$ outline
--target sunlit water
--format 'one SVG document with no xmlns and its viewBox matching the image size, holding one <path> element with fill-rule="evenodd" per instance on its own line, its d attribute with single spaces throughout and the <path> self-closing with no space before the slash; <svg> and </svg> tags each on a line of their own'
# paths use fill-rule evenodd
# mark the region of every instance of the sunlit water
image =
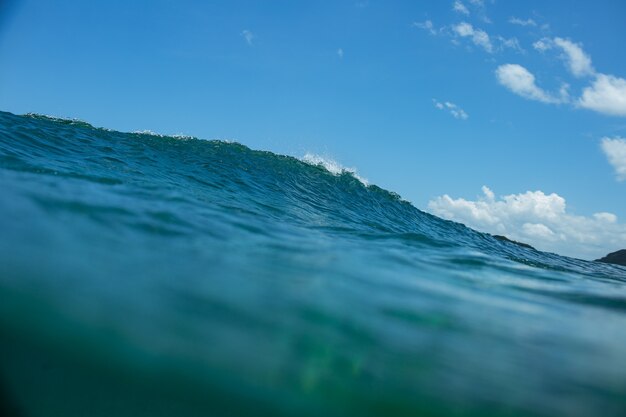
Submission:
<svg viewBox="0 0 626 417">
<path fill-rule="evenodd" d="M 626 268 L 572 259 L 527 249 L 426 214 L 388 191 L 364 183 L 350 172 L 324 168 L 323 161 L 312 158 L 302 161 L 225 142 L 106 131 L 82 122 L 0 113 L 0 402 L 18 416 L 230 416 L 234 415 L 343 416 L 439 415 L 512 416 L 626 416 Z M 414 178 L 416 187 L 428 178 Z"/>
</svg>

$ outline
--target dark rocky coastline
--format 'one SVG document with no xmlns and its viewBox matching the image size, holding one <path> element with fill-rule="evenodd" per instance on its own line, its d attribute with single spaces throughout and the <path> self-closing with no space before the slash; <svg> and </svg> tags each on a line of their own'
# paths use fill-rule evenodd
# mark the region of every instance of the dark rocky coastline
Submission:
<svg viewBox="0 0 626 417">
<path fill-rule="evenodd" d="M 505 236 L 499 235 L 492 235 L 495 239 L 512 243 L 523 247 L 531 249 L 536 250 L 535 248 L 528 244 L 520 242 L 510 239 Z"/>
<path fill-rule="evenodd" d="M 596 260 L 597 262 L 601 262 L 615 264 L 619 265 L 626 266 L 626 249 L 623 249 L 609 254 L 602 258 Z"/>
<path fill-rule="evenodd" d="M 615 252 L 610 253 L 604 257 L 594 261 L 600 262 L 626 266 L 626 249 L 622 249 Z M 492 235 L 495 239 L 511 243 L 527 248 L 531 249 L 536 250 L 535 248 L 528 244 L 510 239 L 505 236 L 501 235 Z"/>
</svg>

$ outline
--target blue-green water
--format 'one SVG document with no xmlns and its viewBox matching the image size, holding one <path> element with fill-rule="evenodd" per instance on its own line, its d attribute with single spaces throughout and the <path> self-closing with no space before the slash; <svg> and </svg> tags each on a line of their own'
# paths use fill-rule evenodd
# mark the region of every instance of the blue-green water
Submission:
<svg viewBox="0 0 626 417">
<path fill-rule="evenodd" d="M 388 191 L 364 184 L 348 172 L 333 174 L 321 166 L 231 143 L 108 131 L 81 122 L 0 113 L 0 402 L 18 416 L 344 416 L 439 415 L 462 416 L 613 416 L 626 415 L 626 268 L 545 254 L 505 242 L 422 212 Z M 415 187 L 428 178 L 415 178 Z"/>
</svg>

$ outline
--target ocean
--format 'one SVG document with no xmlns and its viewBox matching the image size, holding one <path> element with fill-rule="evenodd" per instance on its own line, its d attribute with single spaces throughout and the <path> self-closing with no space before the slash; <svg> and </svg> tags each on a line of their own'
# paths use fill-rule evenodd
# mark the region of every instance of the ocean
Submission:
<svg viewBox="0 0 626 417">
<path fill-rule="evenodd" d="M 299 159 L 251 149 L 238 143 L 105 130 L 81 121 L 1 112 L 0 117 L 0 411 L 2 415 L 33 416 L 626 416 L 626 268 L 564 257 L 516 245 L 420 211 L 397 194 L 366 183 L 356 175 L 315 158 Z M 415 178 L 415 187 L 428 178 Z"/>
</svg>

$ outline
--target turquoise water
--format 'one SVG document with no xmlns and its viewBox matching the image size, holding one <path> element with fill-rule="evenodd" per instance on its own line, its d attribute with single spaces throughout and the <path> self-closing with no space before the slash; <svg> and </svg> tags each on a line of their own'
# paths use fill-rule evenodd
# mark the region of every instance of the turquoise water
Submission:
<svg viewBox="0 0 626 417">
<path fill-rule="evenodd" d="M 0 403 L 17 416 L 246 416 L 432 416 L 617 416 L 626 414 L 626 268 L 556 256 L 517 246 L 424 213 L 388 191 L 363 183 L 349 172 L 331 172 L 322 166 L 225 142 L 108 131 L 82 122 L 0 112 Z"/>
</svg>

